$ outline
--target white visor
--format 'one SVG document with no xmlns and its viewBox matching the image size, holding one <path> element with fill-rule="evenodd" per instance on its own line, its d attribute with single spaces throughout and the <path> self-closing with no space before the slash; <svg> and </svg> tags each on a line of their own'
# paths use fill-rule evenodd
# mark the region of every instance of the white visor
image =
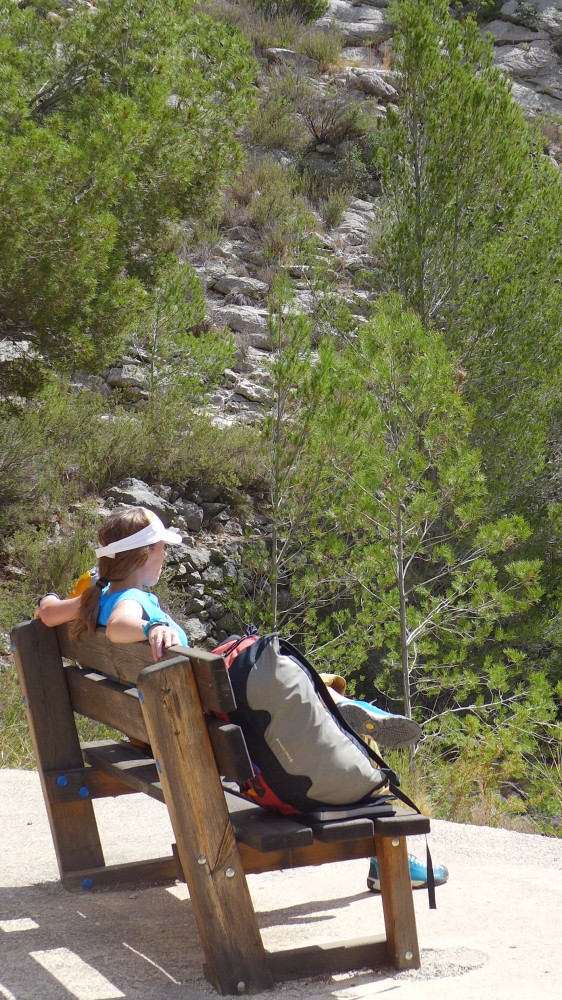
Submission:
<svg viewBox="0 0 562 1000">
<path fill-rule="evenodd" d="M 142 508 L 151 522 L 142 529 L 132 534 L 95 549 L 96 556 L 114 558 L 117 553 L 132 550 L 150 545 L 160 541 L 173 545 L 181 544 L 182 540 L 181 535 L 173 529 L 167 529 L 158 516 L 151 511 Z"/>
</svg>

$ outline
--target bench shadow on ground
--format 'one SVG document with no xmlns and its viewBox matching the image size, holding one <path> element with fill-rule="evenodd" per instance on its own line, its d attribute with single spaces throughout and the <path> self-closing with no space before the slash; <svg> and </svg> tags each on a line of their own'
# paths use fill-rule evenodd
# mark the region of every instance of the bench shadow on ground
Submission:
<svg viewBox="0 0 562 1000">
<path fill-rule="evenodd" d="M 70 1000 L 113 1000 L 122 996 L 136 1000 L 196 1000 L 218 996 L 202 976 L 203 957 L 190 899 L 178 898 L 177 889 L 149 888 L 140 890 L 122 889 L 79 894 L 67 892 L 56 881 L 32 886 L 3 889 L 0 899 L 0 997 L 4 1000 Z M 261 930 L 282 926 L 292 934 L 291 945 L 308 943 L 299 932 L 299 925 L 325 923 L 327 933 L 319 935 L 325 939 L 336 913 L 368 893 L 360 893 L 338 899 L 317 900 L 258 911 Z M 452 956 L 437 951 L 425 952 L 421 971 L 403 974 L 387 968 L 356 973 L 345 984 L 373 983 L 385 979 L 399 983 L 404 977 L 429 979 L 461 975 L 485 963 L 487 956 L 478 953 Z M 340 986 L 329 975 L 302 988 L 307 995 L 330 997 Z M 382 928 L 381 900 L 371 897 L 376 910 L 373 914 L 373 933 Z"/>
<path fill-rule="evenodd" d="M 0 997 L 57 1000 L 71 996 L 108 1000 L 121 996 L 142 1000 L 159 996 L 174 997 L 182 984 L 189 983 L 196 989 L 194 996 L 217 996 L 202 975 L 203 955 L 190 900 L 178 897 L 177 893 L 185 893 L 184 887 L 111 890 L 85 893 L 69 893 L 57 881 L 35 885 L 2 889 L 0 900 Z M 325 923 L 328 928 L 336 913 L 367 893 L 360 893 L 349 897 L 302 902 L 258 911 L 261 930 L 282 926 L 291 928 L 292 944 L 305 944 L 297 927 Z M 379 913 L 374 918 L 374 933 L 379 926 Z"/>
</svg>

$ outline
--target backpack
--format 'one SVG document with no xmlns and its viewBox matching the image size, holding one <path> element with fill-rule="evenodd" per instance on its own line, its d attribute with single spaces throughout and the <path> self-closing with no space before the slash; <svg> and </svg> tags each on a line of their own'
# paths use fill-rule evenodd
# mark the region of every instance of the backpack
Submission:
<svg viewBox="0 0 562 1000">
<path fill-rule="evenodd" d="M 227 666 L 237 706 L 226 718 L 242 729 L 256 774 L 241 790 L 241 794 L 262 806 L 286 814 L 314 813 L 320 818 L 328 818 L 331 810 L 340 816 L 345 808 L 359 806 L 351 814 L 392 814 L 390 788 L 394 794 L 399 782 L 397 777 L 371 748 L 359 738 L 343 718 L 322 679 L 298 649 L 275 633 L 260 636 L 252 626 L 243 637 L 232 637 L 215 648 L 214 653 L 222 656 Z"/>
</svg>

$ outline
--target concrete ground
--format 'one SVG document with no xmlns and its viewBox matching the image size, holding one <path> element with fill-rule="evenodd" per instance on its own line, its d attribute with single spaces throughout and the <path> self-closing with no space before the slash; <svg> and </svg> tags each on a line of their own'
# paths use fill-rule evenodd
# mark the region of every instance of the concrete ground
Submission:
<svg viewBox="0 0 562 1000">
<path fill-rule="evenodd" d="M 11 1000 L 114 1000 L 197 1000 L 217 996 L 201 974 L 203 958 L 185 886 L 72 894 L 61 888 L 37 773 L 0 769 L 0 998 Z M 260 996 L 261 1000 L 358 1000 L 390 994 L 397 1000 L 554 1000 L 562 998 L 562 841 L 500 830 L 434 821 L 430 844 L 434 860 L 450 867 L 450 883 L 437 889 L 437 911 L 429 911 L 426 891 L 414 892 L 422 959 L 421 970 L 401 973 L 361 970 L 352 973 L 291 982 Z M 266 946 L 274 949 L 321 940 L 383 932 L 381 900 L 366 891 L 366 863 L 357 861 L 248 878 Z M 143 796 L 132 795 L 95 803 L 108 864 L 169 853 L 172 836 L 164 806 Z M 424 838 L 413 838 L 409 849 L 424 854 Z"/>
</svg>

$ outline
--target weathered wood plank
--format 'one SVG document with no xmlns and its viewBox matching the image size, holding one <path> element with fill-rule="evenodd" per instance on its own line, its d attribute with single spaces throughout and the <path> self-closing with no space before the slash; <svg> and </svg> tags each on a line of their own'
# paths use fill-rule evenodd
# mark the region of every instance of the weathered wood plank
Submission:
<svg viewBox="0 0 562 1000">
<path fill-rule="evenodd" d="M 396 815 L 389 817 L 374 818 L 374 828 L 376 833 L 383 837 L 399 837 L 426 834 L 430 832 L 430 819 L 422 815 L 397 811 Z"/>
<path fill-rule="evenodd" d="M 325 843 L 315 839 L 309 846 L 305 846 L 275 850 L 263 853 L 243 843 L 238 843 L 238 849 L 246 875 L 309 866 L 315 866 L 338 861 L 368 858 L 374 854 L 374 837 L 367 837 L 356 840 L 332 842 Z"/>
<path fill-rule="evenodd" d="M 192 667 L 179 659 L 144 669 L 137 679 L 152 749 L 161 771 L 160 776 L 182 866 L 187 882 L 211 981 L 221 994 L 238 993 L 238 983 L 244 981 L 248 992 L 269 988 L 272 984 L 271 974 L 230 821 L 225 799 L 207 733 Z"/>
<path fill-rule="evenodd" d="M 420 968 L 420 957 L 410 876 L 406 837 L 383 837 L 375 834 L 375 851 L 379 868 L 389 962 L 397 969 Z"/>
<path fill-rule="evenodd" d="M 254 770 L 250 760 L 244 736 L 240 727 L 211 718 L 206 718 L 207 727 L 214 755 L 219 772 L 223 777 L 240 785 L 254 777 Z"/>
<path fill-rule="evenodd" d="M 12 631 L 11 637 L 18 674 L 25 704 L 61 877 L 70 870 L 103 866 L 104 859 L 92 803 L 88 796 L 71 802 L 51 801 L 44 772 L 56 770 L 72 770 L 83 767 L 83 760 L 55 631 L 46 627 L 38 620 L 17 625 Z"/>
<path fill-rule="evenodd" d="M 125 794 L 130 794 L 137 790 L 126 785 L 113 775 L 106 774 L 91 767 L 84 767 L 72 771 L 66 770 L 58 770 L 45 772 L 45 780 L 50 800 L 53 803 L 71 802 L 87 797 L 91 799 L 109 797 L 115 797 Z M 83 790 L 87 788 L 88 796 Z"/>
<path fill-rule="evenodd" d="M 266 812 L 259 807 L 227 792 L 226 797 L 227 805 L 236 840 L 261 852 L 267 852 L 312 844 L 313 837 L 311 828 L 296 819 L 278 816 Z"/>
<path fill-rule="evenodd" d="M 137 748 L 128 744 L 109 741 L 101 741 L 83 746 L 84 757 L 89 764 L 110 776 L 116 777 L 135 791 L 142 792 L 164 803 L 164 797 L 155 761 Z"/>
<path fill-rule="evenodd" d="M 384 935 L 337 942 L 332 941 L 291 949 L 284 949 L 269 954 L 270 964 L 275 982 L 283 981 L 317 975 L 332 974 L 366 967 L 375 968 L 385 964 L 387 960 L 387 943 Z"/>
<path fill-rule="evenodd" d="M 83 633 L 79 640 L 70 637 L 68 626 L 64 625 L 56 628 L 60 648 L 62 656 L 79 664 L 84 668 L 118 679 L 122 683 L 136 684 L 139 673 L 154 662 L 148 641 L 125 645 L 110 643 L 105 634 L 105 629 L 98 629 L 93 633 Z M 169 661 L 182 655 L 194 665 L 202 704 L 207 709 L 218 712 L 228 712 L 236 708 L 229 677 L 222 659 L 205 650 L 177 646 L 169 651 L 161 662 Z"/>
<path fill-rule="evenodd" d="M 175 856 L 168 857 L 86 869 L 68 872 L 62 879 L 62 883 L 67 890 L 74 891 L 86 891 L 99 889 L 116 888 L 123 886 L 133 886 L 164 884 L 169 885 L 182 878 Z"/>
<path fill-rule="evenodd" d="M 81 670 L 68 665 L 65 670 L 73 708 L 78 713 L 122 732 L 126 735 L 147 743 L 148 737 L 136 689 L 129 689 L 116 682 L 106 679 L 103 674 Z"/>
</svg>

